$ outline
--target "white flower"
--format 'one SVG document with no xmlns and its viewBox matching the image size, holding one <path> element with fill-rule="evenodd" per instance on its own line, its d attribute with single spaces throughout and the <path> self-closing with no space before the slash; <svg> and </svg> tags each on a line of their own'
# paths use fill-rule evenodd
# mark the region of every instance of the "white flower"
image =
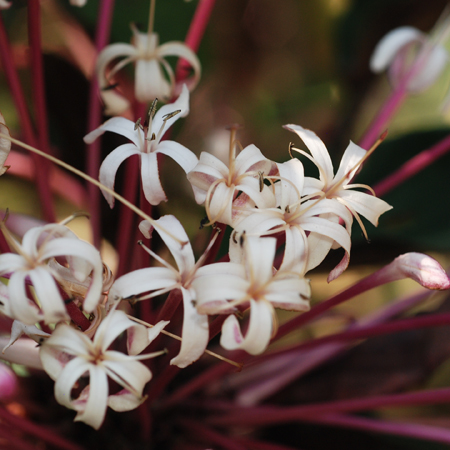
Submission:
<svg viewBox="0 0 450 450">
<path fill-rule="evenodd" d="M 217 222 L 232 225 L 234 217 L 232 208 L 233 202 L 240 191 L 243 198 L 252 200 L 251 206 L 266 207 L 270 197 L 270 193 L 268 187 L 261 183 L 261 176 L 268 175 L 275 169 L 275 164 L 265 158 L 256 146 L 250 145 L 241 151 L 236 158 L 235 153 L 235 144 L 231 141 L 230 148 L 230 163 L 228 167 L 216 157 L 206 152 L 201 153 L 199 162 L 187 176 L 192 185 L 196 200 L 198 204 L 205 203 L 206 212 L 211 223 Z"/>
<path fill-rule="evenodd" d="M 296 133 L 303 141 L 311 153 L 312 158 L 304 151 L 293 148 L 292 149 L 310 158 L 313 163 L 317 166 L 320 176 L 319 180 L 305 176 L 303 194 L 308 195 L 323 192 L 326 198 L 337 200 L 348 208 L 361 225 L 365 234 L 365 230 L 358 216 L 361 215 L 371 222 L 374 226 L 378 225 L 379 216 L 393 207 L 375 196 L 373 191 L 369 186 L 358 184 L 349 184 L 356 173 L 369 154 L 366 150 L 351 142 L 343 154 L 338 170 L 335 175 L 330 156 L 324 144 L 315 133 L 300 126 L 291 124 L 283 127 Z M 373 195 L 353 190 L 355 188 L 363 188 L 369 190 Z"/>
<path fill-rule="evenodd" d="M 101 426 L 108 406 L 117 411 L 125 411 L 136 408 L 145 400 L 142 395 L 145 384 L 150 380 L 152 375 L 149 369 L 137 360 L 150 358 L 158 355 L 162 352 L 138 356 L 132 356 L 108 349 L 115 339 L 124 331 L 136 326 L 136 323 L 127 318 L 125 312 L 113 310 L 100 325 L 92 341 L 83 333 L 65 324 L 59 325 L 53 333 L 41 347 L 40 356 L 44 369 L 55 382 L 55 398 L 61 404 L 67 407 L 79 411 L 74 421 L 82 421 L 97 429 Z M 71 392 L 76 382 L 87 373 L 89 377 L 89 385 L 85 388 L 77 399 L 72 399 Z M 114 395 L 108 395 L 108 376 L 125 389 Z"/>
<path fill-rule="evenodd" d="M 3 166 L 8 156 L 11 149 L 11 141 L 5 138 L 0 137 L 0 175 L 4 174 L 8 168 L 8 166 Z M 0 113 L 0 133 L 5 135 L 10 136 L 9 130 L 5 124 L 4 116 Z M 0 5 L 0 9 L 2 9 L 1 4 Z"/>
<path fill-rule="evenodd" d="M 0 10 L 6 9 L 11 8 L 9 7 L 13 4 L 9 1 L 4 0 L 0 0 Z"/>
<path fill-rule="evenodd" d="M 442 44 L 448 32 L 448 18 L 444 27 L 433 35 L 429 35 L 409 26 L 401 27 L 391 31 L 378 42 L 370 61 L 370 67 L 372 71 L 377 73 L 388 69 L 389 79 L 395 88 L 412 69 L 411 77 L 406 88 L 411 92 L 420 92 L 428 88 L 436 81 L 443 71 L 449 60 L 448 52 Z"/>
<path fill-rule="evenodd" d="M 198 293 L 192 286 L 194 280 L 203 273 L 224 273 L 240 271 L 240 266 L 228 263 L 214 264 L 203 267 L 200 267 L 202 259 L 196 264 L 192 248 L 185 231 L 179 221 L 173 216 L 167 215 L 155 221 L 166 231 L 157 230 L 159 234 L 171 252 L 178 266 L 178 270 L 173 267 L 157 256 L 151 253 L 164 267 L 152 267 L 137 270 L 118 278 L 114 283 L 109 294 L 110 301 L 116 299 L 125 298 L 151 292 L 136 300 L 148 299 L 179 288 L 182 292 L 184 313 L 182 332 L 182 341 L 179 354 L 171 360 L 171 364 L 183 368 L 195 361 L 201 356 L 206 348 L 209 338 L 209 328 L 207 315 L 197 313 L 195 302 Z M 187 242 L 182 247 L 179 242 Z"/>
<path fill-rule="evenodd" d="M 142 33 L 132 26 L 133 36 L 132 44 L 117 43 L 105 47 L 99 55 L 96 67 L 102 97 L 107 108 L 105 113 L 109 115 L 119 114 L 128 108 L 129 102 L 109 88 L 109 80 L 117 72 L 130 62 L 136 62 L 135 75 L 135 98 L 142 102 L 149 102 L 157 98 L 167 102 L 176 92 L 175 78 L 172 68 L 165 58 L 169 56 L 175 56 L 187 61 L 194 70 L 194 74 L 190 79 L 186 80 L 189 90 L 193 90 L 200 79 L 201 69 L 200 63 L 195 53 L 182 42 L 172 41 L 159 46 L 159 38 L 157 33 Z M 114 60 L 122 57 L 126 58 L 116 64 L 108 75 L 106 71 L 109 64 Z"/>
<path fill-rule="evenodd" d="M 241 334 L 239 323 L 234 315 L 230 315 L 225 321 L 222 328 L 221 345 L 228 350 L 241 349 L 251 354 L 260 354 L 266 349 L 272 336 L 276 330 L 276 319 L 274 307 L 297 311 L 307 311 L 309 307 L 310 288 L 309 281 L 305 279 L 303 275 L 292 270 L 289 262 L 283 262 L 279 270 L 274 274 L 273 265 L 276 249 L 276 238 L 266 238 L 248 237 L 243 240 L 244 252 L 244 263 L 241 271 L 223 276 L 216 274 L 205 273 L 194 280 L 193 285 L 197 292 L 197 307 L 200 312 L 215 314 L 226 312 L 239 305 L 250 306 L 250 321 L 248 330 L 245 337 Z"/>
<path fill-rule="evenodd" d="M 88 291 L 84 299 L 83 305 L 86 312 L 92 312 L 100 300 L 102 288 L 102 277 L 103 267 L 99 252 L 90 244 L 79 239 L 65 226 L 58 224 L 51 224 L 30 229 L 25 234 L 20 245 L 10 234 L 2 221 L 0 227 L 8 240 L 9 246 L 17 252 L 0 254 L 0 275 L 11 273 L 8 285 L 9 303 L 8 307 L 12 317 L 30 325 L 42 320 L 48 323 L 58 322 L 69 318 L 64 305 L 64 301 L 58 288 L 58 282 L 64 283 L 59 274 L 49 263 L 56 258 L 64 257 L 70 270 L 75 278 L 80 281 L 84 281 L 90 276 L 92 280 Z M 26 289 L 27 277 L 34 288 L 40 307 L 29 298 Z"/>
<path fill-rule="evenodd" d="M 183 86 L 182 93 L 174 103 L 162 106 L 154 116 L 150 112 L 148 125 L 141 127 L 139 123 L 134 123 L 122 117 L 111 118 L 98 128 L 84 137 L 86 143 L 91 143 L 105 132 L 110 131 L 121 135 L 129 139 L 131 143 L 121 145 L 107 156 L 100 167 L 99 178 L 100 182 L 109 188 L 114 190 L 114 183 L 117 169 L 124 160 L 133 155 L 140 155 L 142 185 L 145 197 L 152 205 L 157 205 L 162 201 L 167 201 L 166 196 L 160 182 L 157 157 L 158 153 L 164 154 L 175 160 L 183 169 L 186 173 L 194 168 L 198 160 L 192 152 L 177 142 L 165 140 L 161 141 L 164 133 L 178 118 L 187 116 L 189 109 L 189 92 L 186 86 Z M 114 198 L 109 194 L 103 191 L 105 197 L 112 208 L 114 204 Z"/>
<path fill-rule="evenodd" d="M 15 320 L 12 325 L 11 332 L 11 336 L 9 341 L 3 349 L 2 351 L 3 355 L 7 349 L 12 345 L 24 334 L 32 339 L 39 344 L 42 344 L 46 338 L 50 337 L 50 334 L 44 332 L 33 325 L 26 325 L 19 321 Z"/>
</svg>

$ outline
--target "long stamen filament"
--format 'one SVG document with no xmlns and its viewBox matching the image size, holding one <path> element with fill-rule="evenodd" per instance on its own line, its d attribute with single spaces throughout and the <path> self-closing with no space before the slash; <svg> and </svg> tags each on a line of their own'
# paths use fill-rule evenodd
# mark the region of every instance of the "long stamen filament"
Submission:
<svg viewBox="0 0 450 450">
<path fill-rule="evenodd" d="M 134 212 L 143 219 L 148 221 L 152 224 L 154 228 L 158 229 L 164 232 L 182 246 L 186 245 L 186 242 L 177 238 L 157 223 L 157 222 L 119 194 L 83 172 L 64 162 L 38 149 L 0 132 L 0 138 L 4 138 L 21 147 L 45 158 L 75 174 L 101 189 L 109 194 Z"/>
<path fill-rule="evenodd" d="M 242 363 L 238 363 L 229 359 L 226 358 L 214 352 L 210 351 L 206 349 L 205 352 L 206 353 L 216 358 L 242 369 L 243 365 Z M 127 315 L 128 318 L 133 321 L 149 328 L 153 328 L 155 326 L 148 323 L 129 315 Z M 172 333 L 168 332 L 164 330 L 161 330 L 161 333 L 173 338 L 179 341 L 182 341 L 182 338 Z"/>
</svg>

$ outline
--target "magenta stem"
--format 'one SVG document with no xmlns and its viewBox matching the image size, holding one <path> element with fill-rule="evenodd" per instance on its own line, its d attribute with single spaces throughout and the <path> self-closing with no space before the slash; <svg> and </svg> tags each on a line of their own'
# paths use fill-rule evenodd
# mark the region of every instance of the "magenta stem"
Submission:
<svg viewBox="0 0 450 450">
<path fill-rule="evenodd" d="M 335 401 L 290 407 L 280 407 L 270 406 L 252 407 L 246 408 L 241 406 L 235 407 L 234 412 L 230 411 L 226 414 L 211 417 L 208 421 L 209 423 L 223 426 L 237 424 L 244 426 L 259 426 L 278 423 L 282 423 L 295 421 L 313 417 L 321 417 L 333 413 L 364 411 L 389 407 L 399 407 L 449 403 L 450 399 L 450 388 L 445 388 L 416 392 L 405 393 Z"/>
<path fill-rule="evenodd" d="M 0 57 L 3 68 L 18 115 L 22 131 L 26 142 L 34 147 L 38 147 L 38 143 L 36 139 L 31 120 L 28 111 L 27 105 L 20 83 L 19 77 L 15 67 L 12 52 L 3 21 L 0 16 Z M 32 153 L 31 157 L 34 163 L 35 169 L 35 179 L 37 187 L 44 218 L 49 222 L 55 222 L 55 217 L 51 192 L 48 181 L 48 177 L 45 174 L 46 160 L 36 154 Z"/>
<path fill-rule="evenodd" d="M 388 192 L 416 174 L 450 151 L 450 136 L 448 136 L 432 147 L 423 151 L 409 160 L 393 173 L 377 184 L 374 188 L 376 195 L 380 197 L 385 195 Z"/>
<path fill-rule="evenodd" d="M 95 41 L 95 46 L 98 53 L 106 46 L 109 40 L 111 26 L 114 7 L 114 0 L 101 0 L 99 5 Z M 101 242 L 101 208 L 100 204 L 101 196 L 97 187 L 90 183 L 88 185 L 88 197 L 94 245 L 99 249 Z M 91 80 L 89 97 L 88 120 L 88 128 L 87 132 L 94 130 L 101 124 L 102 116 L 102 107 L 99 97 L 99 88 L 96 74 L 94 73 Z M 101 151 L 101 138 L 97 138 L 92 144 L 86 146 L 87 161 L 86 166 L 86 173 L 97 180 L 100 164 Z"/>
<path fill-rule="evenodd" d="M 372 432 L 391 434 L 403 436 L 410 438 L 439 442 L 450 444 L 450 431 L 443 428 L 436 427 L 414 423 L 392 422 L 345 415 L 328 415 L 324 417 L 312 417 L 311 420 L 306 419 L 307 422 L 317 423 L 321 424 Z"/>
<path fill-rule="evenodd" d="M 208 444 L 209 447 L 211 444 L 219 446 L 222 450 L 247 450 L 248 447 L 229 437 L 219 433 L 211 428 L 205 426 L 198 421 L 195 421 L 187 419 L 183 419 L 179 422 L 185 430 L 192 435 L 201 442 L 209 443 Z"/>
<path fill-rule="evenodd" d="M 0 418 L 11 425 L 16 429 L 34 436 L 61 450 L 82 450 L 82 448 L 75 444 L 55 434 L 49 429 L 40 424 L 37 425 L 26 419 L 13 415 L 2 407 L 0 407 Z"/>
<path fill-rule="evenodd" d="M 197 52 L 199 47 L 208 23 L 216 0 L 200 0 L 197 7 L 185 39 L 185 44 L 195 52 Z M 176 70 L 176 77 L 177 81 L 182 81 L 189 74 L 190 65 L 185 59 L 179 59 Z"/>
<path fill-rule="evenodd" d="M 36 446 L 25 441 L 20 437 L 12 430 L 10 426 L 2 424 L 0 424 L 0 439 L 2 443 L 2 450 L 36 450 Z"/>
<path fill-rule="evenodd" d="M 299 450 L 298 446 L 295 448 L 270 442 L 268 442 L 252 439 L 247 438 L 235 437 L 235 441 L 240 443 L 244 445 L 246 449 L 257 450 Z"/>
</svg>

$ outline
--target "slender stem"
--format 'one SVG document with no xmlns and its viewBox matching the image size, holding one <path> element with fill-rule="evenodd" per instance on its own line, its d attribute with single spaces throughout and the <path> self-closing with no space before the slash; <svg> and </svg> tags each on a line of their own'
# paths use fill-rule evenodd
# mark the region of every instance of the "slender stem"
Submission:
<svg viewBox="0 0 450 450">
<path fill-rule="evenodd" d="M 337 415 L 328 415 L 324 417 L 313 417 L 310 419 L 305 419 L 307 422 L 318 423 L 322 424 L 366 431 L 398 435 L 412 438 L 445 443 L 450 445 L 450 431 L 447 429 L 414 423 L 390 422 L 382 420 L 376 420 L 367 418 L 335 414 Z"/>
<path fill-rule="evenodd" d="M 242 426 L 258 426 L 279 423 L 283 423 L 301 420 L 312 417 L 322 417 L 331 413 L 364 411 L 390 407 L 399 407 L 438 404 L 444 404 L 450 402 L 450 388 L 445 388 L 416 392 L 405 393 L 335 401 L 289 407 L 280 407 L 270 406 L 252 407 L 246 408 L 241 406 L 237 407 L 225 414 L 211 417 L 208 421 L 212 424 L 229 425 L 238 424 Z"/>
<path fill-rule="evenodd" d="M 18 115 L 21 127 L 25 140 L 34 147 L 38 145 L 24 95 L 14 63 L 13 57 L 6 31 L 1 16 L 0 19 L 0 57 L 3 68 Z M 36 176 L 35 178 L 44 218 L 49 222 L 55 222 L 55 217 L 51 192 L 48 181 L 49 177 L 46 174 L 47 163 L 36 155 L 32 155 L 32 159 L 34 163 Z"/>
<path fill-rule="evenodd" d="M 156 0 L 151 0 L 150 3 L 149 13 L 148 28 L 148 35 L 150 36 L 151 33 L 153 33 L 154 27 L 155 7 Z"/>
<path fill-rule="evenodd" d="M 36 446 L 25 441 L 12 430 L 11 427 L 5 424 L 0 424 L 0 439 L 2 443 L 2 448 L 5 450 L 35 450 Z"/>
<path fill-rule="evenodd" d="M 110 31 L 114 6 L 114 0 L 101 0 L 99 5 L 95 41 L 95 46 L 98 53 L 105 47 L 109 40 Z M 89 210 L 91 217 L 91 224 L 93 232 L 93 237 L 94 245 L 99 249 L 101 241 L 101 218 L 100 214 L 101 210 L 100 203 L 101 196 L 98 190 L 91 183 L 88 187 Z M 89 97 L 88 118 L 88 132 L 89 132 L 99 127 L 102 117 L 102 106 L 99 99 L 99 90 L 97 77 L 94 72 L 91 80 Z M 93 178 L 97 178 L 100 165 L 101 138 L 97 138 L 93 143 L 86 146 L 87 161 L 86 166 L 86 172 Z"/>
<path fill-rule="evenodd" d="M 211 15 L 216 0 L 200 0 L 186 36 L 185 44 L 195 52 L 197 52 L 199 47 Z M 189 73 L 190 65 L 186 60 L 180 59 L 177 64 L 175 79 L 179 82 L 186 78 Z"/>
<path fill-rule="evenodd" d="M 397 170 L 374 186 L 374 190 L 377 196 L 383 196 L 388 192 L 427 167 L 435 161 L 450 151 L 450 136 L 448 136 L 435 145 L 413 157 L 405 163 Z"/>
</svg>

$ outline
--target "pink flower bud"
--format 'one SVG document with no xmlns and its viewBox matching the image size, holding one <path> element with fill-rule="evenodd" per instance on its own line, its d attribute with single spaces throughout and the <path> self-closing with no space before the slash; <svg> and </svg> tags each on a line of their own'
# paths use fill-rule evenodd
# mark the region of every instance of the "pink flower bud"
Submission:
<svg viewBox="0 0 450 450">
<path fill-rule="evenodd" d="M 17 389 L 17 377 L 13 370 L 8 366 L 6 364 L 0 363 L 0 400 L 4 400 L 13 396 Z"/>
</svg>

